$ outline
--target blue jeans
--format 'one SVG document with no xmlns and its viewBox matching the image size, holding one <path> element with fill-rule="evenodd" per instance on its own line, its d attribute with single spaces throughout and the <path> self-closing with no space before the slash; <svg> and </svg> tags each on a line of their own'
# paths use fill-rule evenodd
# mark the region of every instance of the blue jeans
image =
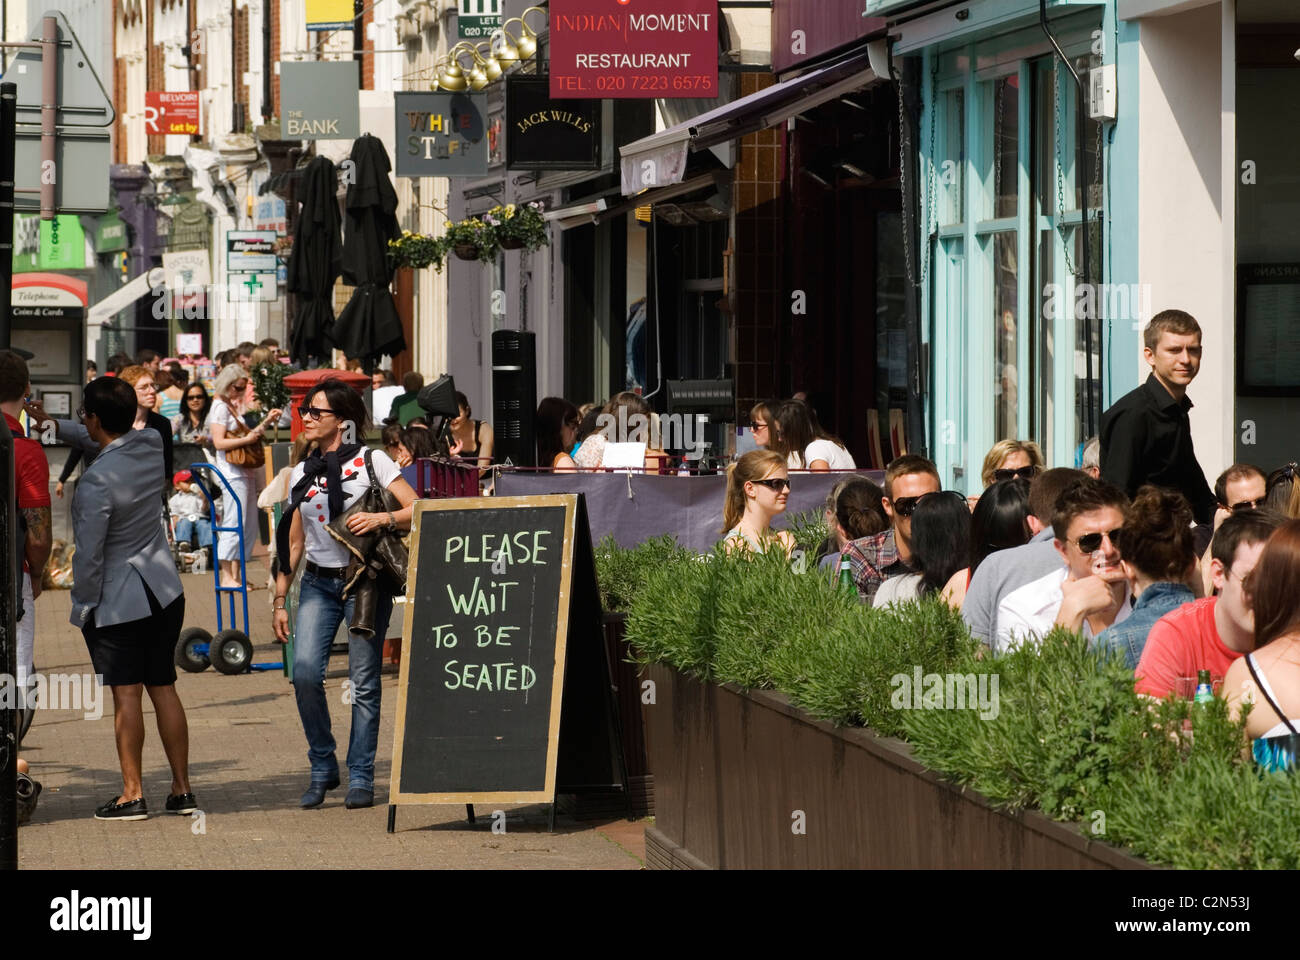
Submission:
<svg viewBox="0 0 1300 960">
<path fill-rule="evenodd" d="M 176 531 L 175 535 L 177 543 L 188 542 L 193 545 L 203 548 L 211 546 L 213 541 L 212 525 L 209 519 L 203 518 L 193 522 L 187 518 L 182 518 L 176 522 Z"/>
<path fill-rule="evenodd" d="M 353 605 L 352 599 L 342 600 L 344 581 L 303 573 L 294 632 L 293 684 L 300 716 L 308 743 L 312 783 L 336 780 L 339 773 L 324 682 L 331 645 L 341 622 L 350 621 Z M 381 596 L 377 608 L 374 636 L 368 640 L 354 634 L 349 637 L 349 671 L 351 684 L 352 716 L 347 760 L 350 787 L 374 790 L 374 763 L 380 723 L 382 649 L 392 610 L 392 596 Z"/>
</svg>

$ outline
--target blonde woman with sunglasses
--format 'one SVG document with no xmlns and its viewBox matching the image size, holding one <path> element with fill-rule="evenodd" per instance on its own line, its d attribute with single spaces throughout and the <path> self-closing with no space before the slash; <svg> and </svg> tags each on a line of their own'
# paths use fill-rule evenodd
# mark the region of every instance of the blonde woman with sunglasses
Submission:
<svg viewBox="0 0 1300 960">
<path fill-rule="evenodd" d="M 248 373 L 239 364 L 230 364 L 221 370 L 214 383 L 213 400 L 207 422 L 208 431 L 215 451 L 216 467 L 230 485 L 242 508 L 245 559 L 258 541 L 257 499 L 263 484 L 264 468 L 239 466 L 229 462 L 226 455 L 238 448 L 262 444 L 267 426 L 278 422 L 282 410 L 271 410 L 258 426 L 243 433 L 246 427 L 240 415 L 243 397 L 249 383 Z M 244 571 L 241 566 L 238 532 L 228 531 L 219 533 L 217 554 L 221 573 L 220 586 L 228 588 L 237 588 L 243 583 Z M 235 503 L 224 503 L 222 525 L 233 528 L 236 517 Z"/>
<path fill-rule="evenodd" d="M 771 450 L 757 450 L 745 454 L 728 468 L 728 481 L 724 511 L 724 541 L 729 549 L 746 549 L 761 553 L 775 542 L 790 556 L 795 546 L 794 536 L 788 531 L 773 532 L 770 528 L 772 518 L 785 512 L 790 490 L 790 483 L 784 457 Z"/>
</svg>

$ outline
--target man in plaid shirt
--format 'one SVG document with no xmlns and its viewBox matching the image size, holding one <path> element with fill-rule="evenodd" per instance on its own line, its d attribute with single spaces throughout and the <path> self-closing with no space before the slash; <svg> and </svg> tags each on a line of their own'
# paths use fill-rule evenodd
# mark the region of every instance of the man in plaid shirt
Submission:
<svg viewBox="0 0 1300 960">
<path fill-rule="evenodd" d="M 937 468 L 928 459 L 915 455 L 903 455 L 892 461 L 886 469 L 882 506 L 891 523 L 891 528 L 881 533 L 848 542 L 844 551 L 861 600 L 869 605 L 873 602 L 876 592 L 885 580 L 915 571 L 911 565 L 911 518 L 917 503 L 924 494 L 940 492 L 941 486 Z"/>
</svg>

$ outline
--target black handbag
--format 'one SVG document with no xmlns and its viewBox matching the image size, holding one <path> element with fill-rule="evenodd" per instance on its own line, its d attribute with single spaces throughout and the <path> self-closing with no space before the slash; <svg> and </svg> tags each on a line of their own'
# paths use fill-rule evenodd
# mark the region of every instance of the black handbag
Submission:
<svg viewBox="0 0 1300 960">
<path fill-rule="evenodd" d="M 409 555 L 400 533 L 381 527 L 364 534 L 354 534 L 347 528 L 347 520 L 356 513 L 395 513 L 403 507 L 394 495 L 376 483 L 370 451 L 366 449 L 365 458 L 370 487 L 348 509 L 327 524 L 327 530 L 348 550 L 350 558 L 345 577 L 344 598 L 355 597 L 350 632 L 372 637 L 380 590 L 391 596 L 405 595 Z"/>
</svg>

